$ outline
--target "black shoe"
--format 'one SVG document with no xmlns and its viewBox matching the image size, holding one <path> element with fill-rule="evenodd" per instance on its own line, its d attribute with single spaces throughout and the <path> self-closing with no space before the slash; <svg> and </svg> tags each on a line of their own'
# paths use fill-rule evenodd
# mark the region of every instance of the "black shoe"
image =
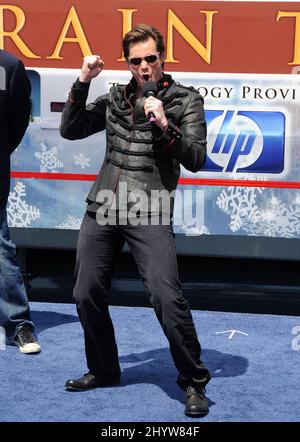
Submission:
<svg viewBox="0 0 300 442">
<path fill-rule="evenodd" d="M 117 374 L 100 374 L 94 375 L 90 373 L 86 373 L 80 379 L 75 379 L 67 380 L 65 385 L 65 389 L 69 391 L 84 391 L 100 387 L 106 387 L 116 385 L 120 383 L 120 376 Z"/>
<path fill-rule="evenodd" d="M 26 354 L 30 354 L 39 353 L 41 350 L 40 344 L 38 342 L 33 333 L 31 326 L 27 325 L 24 325 L 14 339 L 14 344 L 19 347 L 20 352 Z"/>
<path fill-rule="evenodd" d="M 186 393 L 186 400 L 185 415 L 193 417 L 201 416 L 205 416 L 209 412 L 209 408 L 208 401 L 205 395 L 205 389 L 202 383 L 198 383 L 193 380 L 187 388 Z"/>
</svg>

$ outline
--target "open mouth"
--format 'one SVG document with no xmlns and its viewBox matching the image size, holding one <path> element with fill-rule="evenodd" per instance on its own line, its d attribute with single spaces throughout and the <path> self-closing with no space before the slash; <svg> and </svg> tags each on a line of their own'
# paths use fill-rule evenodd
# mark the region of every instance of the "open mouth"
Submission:
<svg viewBox="0 0 300 442">
<path fill-rule="evenodd" d="M 143 77 L 144 81 L 149 81 L 150 76 L 148 75 L 150 74 L 143 74 Z"/>
</svg>

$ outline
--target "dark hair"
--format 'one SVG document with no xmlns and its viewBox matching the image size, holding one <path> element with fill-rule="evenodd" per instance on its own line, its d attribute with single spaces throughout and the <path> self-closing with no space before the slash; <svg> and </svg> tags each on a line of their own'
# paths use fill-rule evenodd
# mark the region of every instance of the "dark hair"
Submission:
<svg viewBox="0 0 300 442">
<path fill-rule="evenodd" d="M 142 42 L 147 41 L 150 37 L 156 42 L 156 46 L 157 52 L 162 53 L 165 51 L 165 47 L 162 34 L 155 28 L 151 26 L 144 24 L 139 24 L 130 31 L 126 33 L 123 39 L 123 46 L 124 56 L 127 60 L 129 56 L 129 48 L 130 44 Z"/>
</svg>

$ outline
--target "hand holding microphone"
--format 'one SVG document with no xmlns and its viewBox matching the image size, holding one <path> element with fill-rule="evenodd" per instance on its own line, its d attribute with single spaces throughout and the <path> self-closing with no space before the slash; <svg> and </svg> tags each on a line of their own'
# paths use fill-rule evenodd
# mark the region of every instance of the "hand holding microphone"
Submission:
<svg viewBox="0 0 300 442">
<path fill-rule="evenodd" d="M 155 82 L 151 81 L 147 81 L 143 86 L 142 90 L 142 94 L 146 99 L 150 97 L 155 97 L 156 94 L 158 90 L 157 85 Z M 150 103 L 150 107 L 153 100 L 149 102 L 149 100 L 148 99 L 148 103 L 145 102 L 145 111 L 147 118 L 148 116 L 148 121 L 152 123 L 156 121 L 156 117 L 154 113 L 153 112 L 149 110 L 149 105 Z"/>
<path fill-rule="evenodd" d="M 145 113 L 147 117 L 149 122 L 154 123 L 163 130 L 165 130 L 168 124 L 164 111 L 162 102 L 155 97 L 158 91 L 156 82 L 151 81 L 147 81 L 144 85 L 142 89 L 142 95 L 146 98 L 144 107 Z"/>
</svg>

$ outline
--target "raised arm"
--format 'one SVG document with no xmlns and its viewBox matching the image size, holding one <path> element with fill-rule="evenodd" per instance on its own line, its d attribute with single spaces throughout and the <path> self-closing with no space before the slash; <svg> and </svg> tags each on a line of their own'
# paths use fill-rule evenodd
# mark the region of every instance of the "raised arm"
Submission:
<svg viewBox="0 0 300 442">
<path fill-rule="evenodd" d="M 60 133 L 62 137 L 72 140 L 85 138 L 95 133 L 105 129 L 106 121 L 105 117 L 107 102 L 107 95 L 98 98 L 92 103 L 86 106 L 86 102 L 91 81 L 103 70 L 104 63 L 98 55 L 92 55 L 84 58 L 80 76 L 73 85 L 63 111 L 60 128 Z"/>
</svg>

